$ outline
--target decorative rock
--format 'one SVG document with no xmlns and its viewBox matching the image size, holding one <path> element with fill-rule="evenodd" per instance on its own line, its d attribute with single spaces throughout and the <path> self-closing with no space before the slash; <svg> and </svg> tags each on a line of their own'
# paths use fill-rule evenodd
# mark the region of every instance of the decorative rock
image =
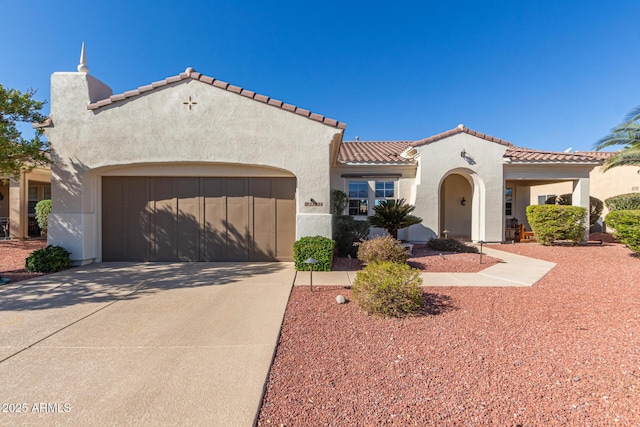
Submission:
<svg viewBox="0 0 640 427">
<path fill-rule="evenodd" d="M 343 295 L 339 295 L 336 297 L 336 301 L 340 304 L 344 304 L 346 301 L 345 297 Z"/>
</svg>

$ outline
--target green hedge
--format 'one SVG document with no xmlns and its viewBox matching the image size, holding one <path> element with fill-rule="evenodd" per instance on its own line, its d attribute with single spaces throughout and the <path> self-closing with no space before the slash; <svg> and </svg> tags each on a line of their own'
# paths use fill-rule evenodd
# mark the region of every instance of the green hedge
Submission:
<svg viewBox="0 0 640 427">
<path fill-rule="evenodd" d="M 25 261 L 25 269 L 30 272 L 52 273 L 64 270 L 70 268 L 70 253 L 65 249 L 59 246 L 53 245 L 46 246 L 47 247 L 33 251 Z"/>
<path fill-rule="evenodd" d="M 596 224 L 600 217 L 602 213 L 603 209 L 603 203 L 600 199 L 590 196 L 589 212 L 590 224 L 591 228 Z M 547 204 L 572 205 L 572 194 L 564 194 L 559 196 L 552 196 L 548 198 L 544 203 Z"/>
<path fill-rule="evenodd" d="M 533 231 L 538 242 L 544 245 L 549 245 L 556 240 L 570 240 L 578 243 L 582 241 L 584 237 L 586 229 L 585 225 L 587 210 L 584 208 L 576 206 L 554 205 L 531 205 L 526 208 L 527 219 Z"/>
<path fill-rule="evenodd" d="M 628 210 L 636 210 L 640 209 L 640 193 L 628 193 L 611 197 L 605 200 L 605 204 L 609 211 Z"/>
<path fill-rule="evenodd" d="M 331 239 L 321 236 L 314 236 L 312 237 L 304 237 L 294 243 L 294 258 L 296 271 L 306 271 L 310 270 L 309 265 L 303 262 L 311 257 L 315 259 L 319 262 L 313 266 L 313 271 L 330 271 L 332 265 L 335 242 Z"/>
<path fill-rule="evenodd" d="M 625 244 L 636 254 L 640 254 L 640 210 L 618 210 L 610 212 L 606 215 L 605 220 L 606 225 L 615 229 L 613 237 Z"/>
<path fill-rule="evenodd" d="M 344 216 L 336 216 L 334 220 L 334 231 L 333 235 L 336 245 L 337 252 L 339 256 L 348 256 L 346 255 L 356 256 L 359 247 L 353 245 L 353 243 L 366 239 L 369 234 L 370 226 L 368 221 L 356 220 L 350 216 Z"/>
</svg>

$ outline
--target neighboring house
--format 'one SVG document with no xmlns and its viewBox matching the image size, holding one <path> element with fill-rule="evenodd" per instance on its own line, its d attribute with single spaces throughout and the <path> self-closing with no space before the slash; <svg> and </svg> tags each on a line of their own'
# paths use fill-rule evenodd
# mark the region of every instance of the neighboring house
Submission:
<svg viewBox="0 0 640 427">
<path fill-rule="evenodd" d="M 29 171 L 23 171 L 18 179 L 0 178 L 0 239 L 24 239 L 41 237 L 40 229 L 35 218 L 35 206 L 38 201 L 51 198 L 51 172 L 48 168 L 37 167 Z"/>
<path fill-rule="evenodd" d="M 603 172 L 603 166 L 597 166 L 590 174 L 590 194 L 604 202 L 607 198 L 621 194 L 640 192 L 640 166 L 630 166 L 616 167 Z M 532 188 L 531 195 L 530 204 L 543 204 L 548 197 L 571 193 L 571 186 L 566 183 L 550 184 L 540 185 Z M 576 154 L 587 154 L 605 160 L 614 153 L 611 152 L 576 152 Z M 608 212 L 608 209 L 604 206 L 602 214 L 598 222 L 602 225 L 602 221 Z"/>
<path fill-rule="evenodd" d="M 306 235 L 331 236 L 330 189 L 343 189 L 349 196 L 349 213 L 364 219 L 378 200 L 403 197 L 416 206 L 416 213 L 424 222 L 400 233 L 401 238 L 420 242 L 444 232 L 478 241 L 499 242 L 507 239 L 507 219 L 517 216 L 522 222 L 532 186 L 548 181 L 571 183 L 575 205 L 588 206 L 590 171 L 602 161 L 589 155 L 542 152 L 518 148 L 507 142 L 461 126 L 418 142 L 342 142 L 344 123 L 204 75 L 190 68 L 178 75 L 115 96 L 106 84 L 89 75 L 85 64 L 80 64 L 79 71 L 52 74 L 51 116 L 44 130 L 54 149 L 52 172 L 53 212 L 49 219 L 49 242 L 69 249 L 75 263 L 121 260 L 165 261 L 237 261 L 292 260 L 292 242 Z"/>
</svg>

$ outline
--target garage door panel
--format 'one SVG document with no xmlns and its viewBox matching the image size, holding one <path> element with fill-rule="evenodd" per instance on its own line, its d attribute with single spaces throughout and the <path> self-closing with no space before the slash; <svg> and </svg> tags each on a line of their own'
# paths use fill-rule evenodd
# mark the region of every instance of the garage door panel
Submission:
<svg viewBox="0 0 640 427">
<path fill-rule="evenodd" d="M 239 261 L 248 260 L 248 241 L 247 237 L 248 233 L 248 198 L 246 195 L 241 197 L 237 196 L 231 197 L 227 197 L 227 208 L 226 217 L 223 221 L 224 226 L 226 226 L 226 255 L 229 260 L 237 260 Z M 237 188 L 234 183 L 233 187 Z"/>
<path fill-rule="evenodd" d="M 276 254 L 277 259 L 289 261 L 293 261 L 293 245 L 295 241 L 296 229 L 296 203 L 295 199 L 296 185 L 295 180 L 291 179 L 273 179 L 273 191 L 275 202 L 275 207 L 276 217 L 275 222 L 277 249 Z"/>
<path fill-rule="evenodd" d="M 226 203 L 224 179 L 218 178 L 204 178 L 202 183 L 203 201 L 203 220 L 204 248 L 202 257 L 203 261 L 213 261 L 224 260 L 226 243 L 226 226 L 224 222 L 226 219 Z"/>
<path fill-rule="evenodd" d="M 152 243 L 154 254 L 152 258 L 155 261 L 168 261 L 175 260 L 177 256 L 177 213 L 175 195 L 174 180 L 171 178 L 150 178 L 150 184 L 154 209 L 153 210 L 153 230 Z"/>
<path fill-rule="evenodd" d="M 125 259 L 130 259 L 134 261 L 150 261 L 150 243 L 149 234 L 151 226 L 150 219 L 148 179 L 143 177 L 128 178 L 124 183 L 124 197 L 125 201 L 124 210 L 126 220 L 124 225 L 125 235 Z"/>
<path fill-rule="evenodd" d="M 177 237 L 178 259 L 181 261 L 199 261 L 200 255 L 200 238 L 201 234 L 200 211 L 199 201 L 200 197 L 200 178 L 181 178 L 176 180 L 177 206 L 178 213 L 177 226 Z"/>
</svg>

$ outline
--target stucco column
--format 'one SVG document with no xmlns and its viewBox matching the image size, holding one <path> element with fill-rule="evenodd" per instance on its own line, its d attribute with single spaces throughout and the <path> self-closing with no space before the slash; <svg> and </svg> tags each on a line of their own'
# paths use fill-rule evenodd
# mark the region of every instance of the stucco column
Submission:
<svg viewBox="0 0 640 427">
<path fill-rule="evenodd" d="M 590 194 L 590 182 L 589 178 L 581 178 L 573 182 L 572 205 L 586 208 L 587 212 L 586 219 L 586 228 L 585 232 L 584 241 L 587 241 L 589 237 L 589 226 L 590 220 L 589 216 Z"/>
<path fill-rule="evenodd" d="M 19 180 L 11 179 L 9 186 L 9 218 L 10 238 L 15 239 L 24 240 L 27 229 L 26 206 L 27 200 L 27 184 L 24 172 L 21 172 Z"/>
</svg>

